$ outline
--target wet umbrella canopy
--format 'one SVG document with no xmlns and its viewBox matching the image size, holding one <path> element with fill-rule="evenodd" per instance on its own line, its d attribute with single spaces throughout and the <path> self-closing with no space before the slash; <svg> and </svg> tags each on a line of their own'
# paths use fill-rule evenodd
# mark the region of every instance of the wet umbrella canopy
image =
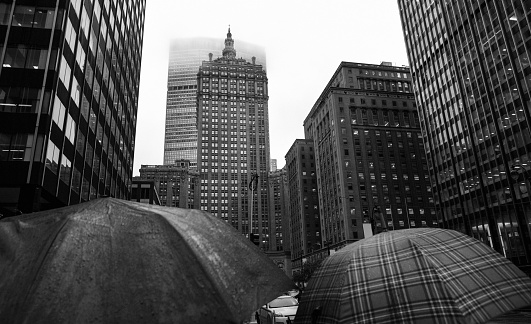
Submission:
<svg viewBox="0 0 531 324">
<path fill-rule="evenodd" d="M 531 305 L 531 279 L 509 261 L 483 243 L 456 231 L 431 228 L 420 228 L 387 232 L 350 244 L 324 260 L 320 268 L 313 274 L 303 295 L 295 318 L 298 323 L 331 323 L 483 323 L 492 318 L 514 309 Z"/>
<path fill-rule="evenodd" d="M 239 323 L 248 319 L 251 313 L 265 303 L 293 287 L 291 280 L 268 258 L 248 240 L 225 222 L 205 212 L 148 205 L 108 198 L 59 209 L 14 217 L 0 221 L 0 319 L 4 323 Z"/>
</svg>

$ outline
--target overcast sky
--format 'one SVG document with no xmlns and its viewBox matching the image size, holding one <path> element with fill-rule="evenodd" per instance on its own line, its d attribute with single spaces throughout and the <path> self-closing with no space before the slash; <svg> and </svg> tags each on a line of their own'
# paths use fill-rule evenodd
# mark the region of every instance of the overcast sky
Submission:
<svg viewBox="0 0 531 324">
<path fill-rule="evenodd" d="M 229 23 L 237 54 L 239 40 L 253 43 L 265 47 L 267 55 L 267 70 L 269 93 L 270 150 L 272 159 L 277 159 L 279 169 L 285 165 L 284 157 L 296 138 L 304 138 L 302 123 L 341 61 L 379 64 L 384 60 L 400 66 L 408 64 L 396 0 L 234 0 L 229 1 L 211 0 L 147 0 L 142 60 L 134 166 L 134 175 L 138 175 L 141 164 L 163 164 L 165 113 L 169 44 L 172 38 L 189 37 L 210 37 L 225 38 Z"/>
</svg>

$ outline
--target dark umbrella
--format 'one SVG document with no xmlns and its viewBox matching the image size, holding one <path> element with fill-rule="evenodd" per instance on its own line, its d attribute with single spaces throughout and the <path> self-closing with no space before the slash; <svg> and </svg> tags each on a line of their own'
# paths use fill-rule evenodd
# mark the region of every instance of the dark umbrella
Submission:
<svg viewBox="0 0 531 324">
<path fill-rule="evenodd" d="M 531 280 L 512 263 L 483 243 L 456 231 L 431 228 L 390 231 L 349 245 L 324 260 L 321 266 L 313 275 L 302 298 L 295 318 L 298 323 L 481 323 L 506 312 L 531 304 Z"/>
<path fill-rule="evenodd" d="M 205 212 L 148 205 L 108 198 L 58 209 L 14 217 L 0 221 L 0 322 L 7 323 L 241 323 L 263 304 L 293 287 L 291 280 L 262 252 L 247 239 L 225 222 Z"/>
</svg>

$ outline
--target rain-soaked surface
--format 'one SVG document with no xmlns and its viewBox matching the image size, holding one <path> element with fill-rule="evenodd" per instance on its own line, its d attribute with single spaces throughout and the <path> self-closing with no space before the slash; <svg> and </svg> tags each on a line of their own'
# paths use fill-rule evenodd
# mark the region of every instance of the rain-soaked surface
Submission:
<svg viewBox="0 0 531 324">
<path fill-rule="evenodd" d="M 240 322 L 260 306 L 293 286 L 292 281 L 261 251 L 227 223 L 205 212 L 147 205 L 108 198 L 58 209 L 14 217 L 0 221 L 0 274 L 11 274 L 0 279 L 0 313 L 1 322 L 58 323 L 101 322 L 104 317 L 107 322 L 149 323 L 178 322 L 217 323 Z"/>
</svg>

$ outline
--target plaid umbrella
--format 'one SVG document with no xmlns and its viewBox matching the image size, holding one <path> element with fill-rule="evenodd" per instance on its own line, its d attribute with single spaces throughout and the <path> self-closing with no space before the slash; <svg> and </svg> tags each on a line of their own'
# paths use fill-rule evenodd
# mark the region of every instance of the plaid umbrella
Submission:
<svg viewBox="0 0 531 324">
<path fill-rule="evenodd" d="M 309 281 L 307 289 L 302 295 L 296 318 L 297 323 L 481 323 L 506 312 L 531 304 L 531 280 L 512 263 L 484 244 L 459 232 L 434 228 L 423 228 L 392 231 L 380 234 L 349 245 L 327 258 Z"/>
</svg>

